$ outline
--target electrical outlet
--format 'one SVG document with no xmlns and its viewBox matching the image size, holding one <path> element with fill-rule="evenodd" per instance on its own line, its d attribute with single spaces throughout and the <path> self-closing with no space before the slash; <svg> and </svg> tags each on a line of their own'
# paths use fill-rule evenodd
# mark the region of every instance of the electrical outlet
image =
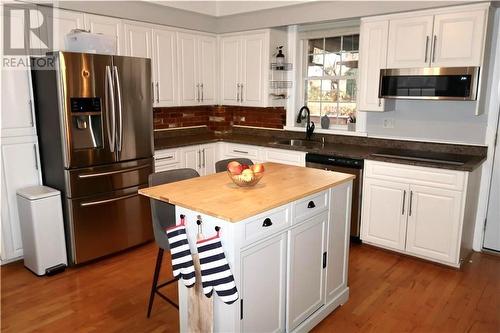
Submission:
<svg viewBox="0 0 500 333">
<path fill-rule="evenodd" d="M 383 120 L 383 127 L 386 128 L 394 128 L 395 122 L 393 118 L 387 118 Z"/>
</svg>

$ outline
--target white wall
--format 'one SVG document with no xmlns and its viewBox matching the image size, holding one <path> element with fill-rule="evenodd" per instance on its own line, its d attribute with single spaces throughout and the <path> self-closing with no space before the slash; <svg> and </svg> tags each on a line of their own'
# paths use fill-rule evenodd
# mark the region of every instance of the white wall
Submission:
<svg viewBox="0 0 500 333">
<path fill-rule="evenodd" d="M 387 112 L 367 112 L 367 118 L 366 127 L 368 136 L 377 136 L 402 139 L 424 140 L 484 145 L 488 119 L 487 115 L 475 116 L 475 102 L 467 101 L 455 102 L 457 101 L 415 101 L 401 100 L 396 102 L 395 111 Z M 394 121 L 394 128 L 384 128 L 384 119 L 390 119 Z"/>
</svg>

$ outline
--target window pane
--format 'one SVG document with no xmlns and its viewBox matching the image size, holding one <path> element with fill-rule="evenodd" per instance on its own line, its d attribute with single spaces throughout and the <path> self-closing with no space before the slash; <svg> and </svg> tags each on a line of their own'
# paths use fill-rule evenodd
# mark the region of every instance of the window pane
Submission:
<svg viewBox="0 0 500 333">
<path fill-rule="evenodd" d="M 310 111 L 310 115 L 313 116 L 320 116 L 321 114 L 321 103 L 319 102 L 307 102 L 307 105 Z"/>
<path fill-rule="evenodd" d="M 358 65 L 359 53 L 355 52 L 348 52 L 342 54 L 342 58 L 341 75 L 346 76 L 356 76 L 358 71 Z"/>
<path fill-rule="evenodd" d="M 341 55 L 337 53 L 328 53 L 324 55 L 324 71 L 326 76 L 335 76 L 340 75 L 340 67 Z"/>
<path fill-rule="evenodd" d="M 352 115 L 353 116 L 355 115 L 356 111 L 356 103 L 339 103 L 339 116 L 348 117 Z"/>
<path fill-rule="evenodd" d="M 320 39 L 312 39 L 308 40 L 308 53 L 310 54 L 314 54 L 321 53 L 324 51 L 324 47 L 323 45 L 324 39 L 322 38 Z"/>
<path fill-rule="evenodd" d="M 359 48 L 359 35 L 353 35 L 349 36 L 343 36 L 343 45 L 342 50 L 345 51 L 357 51 Z"/>
<path fill-rule="evenodd" d="M 321 94 L 321 80 L 308 80 L 307 83 L 307 101 L 318 101 L 318 103 L 321 99 L 320 92 Z"/>
<path fill-rule="evenodd" d="M 355 102 L 356 100 L 356 80 L 354 79 L 348 79 L 346 80 L 339 80 L 339 84 L 338 82 L 339 88 L 338 87 L 339 95 L 339 101 L 344 102 Z"/>
<path fill-rule="evenodd" d="M 331 37 L 329 38 L 325 38 L 325 51 L 328 52 L 339 52 L 341 49 L 341 37 Z"/>
<path fill-rule="evenodd" d="M 321 54 L 317 55 L 309 55 L 308 58 L 309 65 L 323 65 L 323 55 Z"/>
<path fill-rule="evenodd" d="M 336 117 L 337 115 L 337 103 L 333 102 L 324 102 L 326 103 L 322 103 L 322 109 L 321 111 L 322 115 L 327 115 L 330 117 Z"/>
<path fill-rule="evenodd" d="M 307 76 L 323 76 L 323 56 L 322 54 L 320 55 L 309 55 L 308 58 L 309 63 L 308 64 L 308 69 Z"/>
</svg>

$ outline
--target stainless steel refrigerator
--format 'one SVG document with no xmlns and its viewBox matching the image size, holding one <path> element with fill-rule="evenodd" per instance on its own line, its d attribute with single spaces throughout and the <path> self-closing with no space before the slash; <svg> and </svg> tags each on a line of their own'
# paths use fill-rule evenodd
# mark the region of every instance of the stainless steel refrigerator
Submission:
<svg viewBox="0 0 500 333">
<path fill-rule="evenodd" d="M 62 191 L 68 256 L 72 264 L 80 264 L 145 242 L 153 238 L 149 201 L 138 194 L 138 189 L 147 186 L 148 175 L 153 172 L 153 132 L 150 59 L 130 57 L 64 52 L 54 52 L 47 55 L 47 63 L 53 63 L 53 68 L 32 68 L 32 74 L 43 179 L 44 184 Z"/>
</svg>

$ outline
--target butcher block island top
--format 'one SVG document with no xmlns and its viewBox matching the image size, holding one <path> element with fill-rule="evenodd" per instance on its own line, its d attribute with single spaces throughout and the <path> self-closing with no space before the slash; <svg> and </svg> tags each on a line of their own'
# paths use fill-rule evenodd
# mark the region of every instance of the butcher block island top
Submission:
<svg viewBox="0 0 500 333">
<path fill-rule="evenodd" d="M 239 187 L 233 183 L 225 172 L 147 188 L 140 189 L 139 193 L 146 196 L 213 216 L 231 222 L 237 222 L 304 197 L 352 180 L 356 176 L 331 171 L 273 163 L 264 163 L 265 172 L 263 177 L 258 184 L 252 187 Z"/>
</svg>

